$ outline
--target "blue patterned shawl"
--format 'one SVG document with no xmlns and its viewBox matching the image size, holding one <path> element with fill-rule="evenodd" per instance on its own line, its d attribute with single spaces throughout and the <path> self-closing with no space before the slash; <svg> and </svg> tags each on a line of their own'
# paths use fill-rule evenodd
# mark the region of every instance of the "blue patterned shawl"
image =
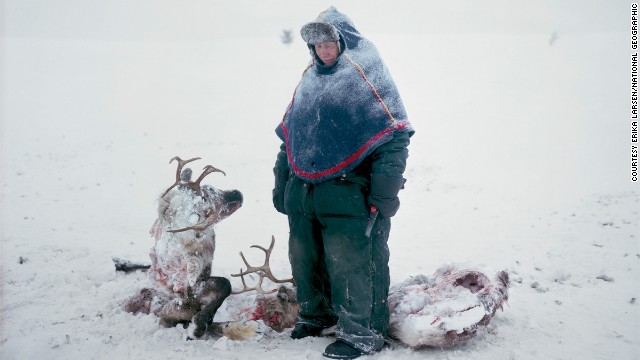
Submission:
<svg viewBox="0 0 640 360">
<path fill-rule="evenodd" d="M 291 102 L 276 133 L 286 145 L 289 165 L 296 175 L 308 182 L 317 183 L 336 177 L 353 169 L 379 146 L 389 141 L 396 131 L 413 132 L 396 86 L 374 45 L 358 32 L 349 18 L 332 7 L 320 14 L 317 21 L 333 25 L 339 32 L 343 49 L 336 62 L 331 66 L 324 66 L 314 55 L 295 91 Z"/>
</svg>

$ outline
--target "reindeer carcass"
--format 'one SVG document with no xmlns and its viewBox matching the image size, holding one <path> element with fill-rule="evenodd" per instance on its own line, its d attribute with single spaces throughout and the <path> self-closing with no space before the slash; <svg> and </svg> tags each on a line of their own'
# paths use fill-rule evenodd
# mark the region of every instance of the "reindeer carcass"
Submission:
<svg viewBox="0 0 640 360">
<path fill-rule="evenodd" d="M 205 167 L 203 172 L 195 181 L 191 181 L 191 170 L 182 168 L 188 163 L 199 159 L 182 160 L 177 157 L 173 157 L 178 163 L 175 183 L 159 197 L 158 216 L 150 231 L 156 243 L 150 252 L 151 264 L 148 276 L 155 286 L 143 289 L 140 293 L 127 300 L 124 305 L 126 311 L 136 313 L 153 313 L 160 317 L 160 324 L 170 327 L 180 323 L 192 322 L 195 326 L 192 335 L 199 337 L 204 335 L 218 308 L 231 292 L 230 282 L 227 278 L 210 276 L 215 244 L 214 225 L 232 214 L 242 206 L 243 196 L 238 190 L 222 191 L 208 185 L 200 185 L 204 177 L 213 172 L 223 172 L 209 165 Z"/>
<path fill-rule="evenodd" d="M 496 272 L 489 269 L 480 270 L 476 268 L 449 264 L 441 266 L 432 276 L 418 275 L 392 287 L 389 294 L 388 303 L 390 310 L 390 319 L 389 332 L 391 336 L 412 347 L 430 346 L 444 348 L 451 347 L 462 343 L 476 335 L 478 330 L 487 325 L 497 311 L 508 299 L 509 276 L 504 270 Z"/>
<path fill-rule="evenodd" d="M 248 306 L 233 311 L 236 315 L 237 320 L 262 320 L 269 327 L 279 332 L 294 326 L 296 322 L 299 309 L 297 302 L 295 288 L 288 287 L 283 285 L 276 289 L 270 290 L 264 290 L 262 286 L 265 278 L 276 284 L 290 283 L 295 285 L 293 278 L 283 279 L 277 279 L 272 273 L 269 262 L 275 243 L 275 237 L 272 236 L 272 240 L 268 249 L 258 245 L 252 245 L 251 247 L 261 249 L 265 254 L 265 260 L 262 266 L 251 266 L 247 261 L 242 252 L 239 253 L 247 268 L 247 269 L 237 274 L 231 274 L 235 277 L 240 277 L 243 285 L 243 289 L 232 293 L 236 295 L 255 290 L 258 295 L 254 301 Z M 244 276 L 254 273 L 258 275 L 259 279 L 254 287 L 247 286 Z"/>
</svg>

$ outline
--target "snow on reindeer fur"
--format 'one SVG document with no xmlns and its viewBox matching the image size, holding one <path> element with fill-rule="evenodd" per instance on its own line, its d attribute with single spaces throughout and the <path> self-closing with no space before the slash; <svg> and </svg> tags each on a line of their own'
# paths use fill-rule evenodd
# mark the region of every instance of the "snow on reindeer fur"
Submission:
<svg viewBox="0 0 640 360">
<path fill-rule="evenodd" d="M 473 267 L 448 264 L 438 268 L 433 276 L 418 275 L 392 287 L 389 294 L 390 320 L 390 334 L 411 347 L 429 346 L 440 347 L 450 347 L 462 343 L 475 335 L 478 328 L 487 325 L 496 312 L 508 298 L 508 274 L 504 271 L 495 272 L 489 269 L 481 270 Z"/>
<path fill-rule="evenodd" d="M 159 199 L 158 213 L 159 217 L 152 226 L 150 233 L 155 239 L 155 245 L 150 251 L 152 266 L 149 273 L 151 279 L 171 291 L 182 292 L 189 286 L 193 287 L 205 264 L 211 264 L 215 248 L 215 241 L 205 241 L 205 239 L 213 238 L 214 228 L 210 227 L 204 230 L 196 238 L 191 231 L 181 232 L 175 232 L 166 231 L 173 228 L 178 229 L 197 225 L 204 214 L 199 214 L 205 207 L 205 201 L 202 195 L 184 196 L 181 190 L 175 188 Z"/>
</svg>

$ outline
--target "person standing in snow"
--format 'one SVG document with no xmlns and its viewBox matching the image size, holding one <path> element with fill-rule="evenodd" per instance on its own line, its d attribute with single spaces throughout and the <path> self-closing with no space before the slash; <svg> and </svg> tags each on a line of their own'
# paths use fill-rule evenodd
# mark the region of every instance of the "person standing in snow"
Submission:
<svg viewBox="0 0 640 360">
<path fill-rule="evenodd" d="M 309 47 L 312 58 L 275 133 L 283 141 L 274 167 L 275 183 L 272 200 L 277 211 L 287 214 L 290 228 L 289 255 L 300 310 L 296 325 L 291 334 L 294 339 L 320 335 L 323 329 L 337 324 L 336 341 L 328 346 L 323 356 L 336 359 L 351 359 L 381 351 L 387 336 L 389 313 L 386 301 L 390 284 L 388 239 L 391 219 L 399 208 L 398 194 L 405 181 L 403 177 L 408 153 L 409 138 L 414 134 L 395 84 L 373 44 L 361 35 L 348 17 L 332 7 L 319 15 L 318 19 L 303 26 L 300 34 Z"/>
</svg>

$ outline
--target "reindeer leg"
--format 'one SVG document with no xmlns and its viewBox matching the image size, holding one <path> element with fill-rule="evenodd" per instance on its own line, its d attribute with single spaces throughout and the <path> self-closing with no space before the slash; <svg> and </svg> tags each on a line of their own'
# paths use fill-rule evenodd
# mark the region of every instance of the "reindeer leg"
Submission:
<svg viewBox="0 0 640 360">
<path fill-rule="evenodd" d="M 153 289 L 144 288 L 137 294 L 131 297 L 125 301 L 123 305 L 123 309 L 127 312 L 136 314 L 138 313 L 150 314 L 151 303 L 155 294 Z"/>
<path fill-rule="evenodd" d="M 134 313 L 141 313 L 148 314 L 152 313 L 157 315 L 165 305 L 171 301 L 171 295 L 165 293 L 153 288 L 142 288 L 139 293 L 126 300 L 123 305 L 123 309 L 127 312 Z"/>
<path fill-rule="evenodd" d="M 190 288 L 188 288 L 182 296 L 177 296 L 166 303 L 162 307 L 157 313 L 157 314 L 160 319 L 159 324 L 165 327 L 173 327 L 179 323 L 188 324 L 191 319 L 201 308 L 201 302 L 195 298 L 191 292 Z"/>
<path fill-rule="evenodd" d="M 231 285 L 228 279 L 221 277 L 210 277 L 199 286 L 196 298 L 201 301 L 201 310 L 193 316 L 192 322 L 195 326 L 192 335 L 197 338 L 202 337 L 206 332 L 208 327 L 213 323 L 213 319 L 218 309 L 224 301 L 231 293 Z"/>
</svg>

